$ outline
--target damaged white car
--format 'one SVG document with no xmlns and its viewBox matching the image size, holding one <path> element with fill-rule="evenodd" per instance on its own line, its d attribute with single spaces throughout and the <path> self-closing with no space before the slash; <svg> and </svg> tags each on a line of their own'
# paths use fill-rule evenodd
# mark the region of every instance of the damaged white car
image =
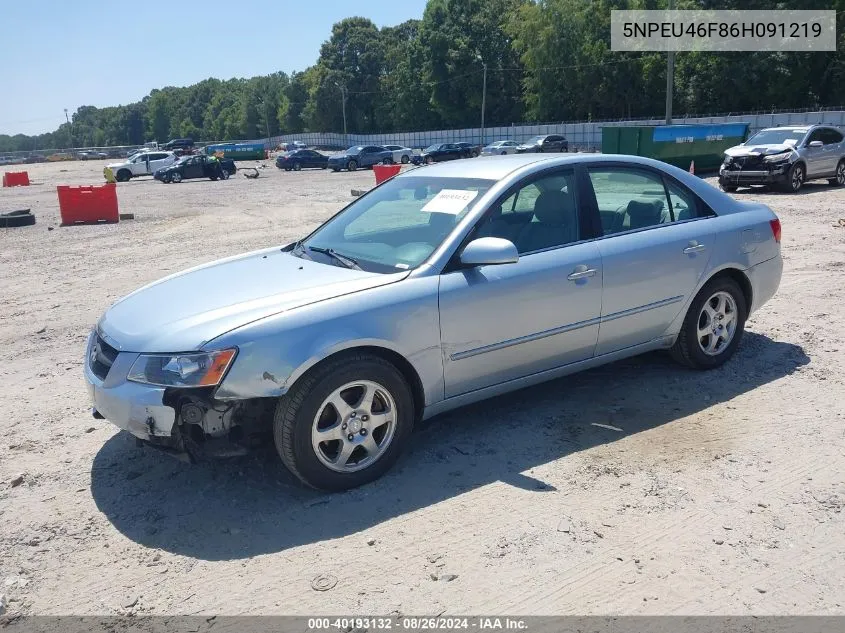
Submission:
<svg viewBox="0 0 845 633">
<path fill-rule="evenodd" d="M 797 193 L 808 180 L 827 179 L 832 186 L 842 186 L 845 182 L 845 142 L 842 131 L 830 126 L 815 125 L 813 126 L 768 128 L 759 131 L 742 144 L 725 150 L 725 158 L 719 172 L 719 184 L 725 192 L 734 192 L 740 186 L 762 185 L 773 186 L 788 192 Z"/>
</svg>

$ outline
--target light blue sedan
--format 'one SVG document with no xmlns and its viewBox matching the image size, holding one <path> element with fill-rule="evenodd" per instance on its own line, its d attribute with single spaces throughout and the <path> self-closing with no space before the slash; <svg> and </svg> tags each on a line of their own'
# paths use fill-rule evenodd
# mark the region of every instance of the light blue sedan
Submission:
<svg viewBox="0 0 845 633">
<path fill-rule="evenodd" d="M 104 417 L 147 443 L 184 457 L 250 446 L 272 436 L 283 463 L 305 483 L 325 490 L 341 490 L 369 482 L 388 470 L 411 440 L 415 422 L 471 402 L 652 350 L 667 350 L 684 365 L 703 370 L 718 368 L 737 351 L 747 317 L 774 296 L 781 278 L 780 221 L 767 206 L 735 200 L 686 172 L 646 158 L 606 155 L 546 156 L 528 153 L 429 166 L 405 172 L 359 198 L 302 240 L 202 265 L 141 288 L 113 305 L 101 318 L 89 340 L 84 371 L 97 417 Z"/>
</svg>

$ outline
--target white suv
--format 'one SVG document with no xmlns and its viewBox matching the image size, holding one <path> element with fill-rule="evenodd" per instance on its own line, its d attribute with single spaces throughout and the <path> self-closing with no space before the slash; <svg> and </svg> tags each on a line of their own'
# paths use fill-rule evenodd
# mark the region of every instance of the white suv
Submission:
<svg viewBox="0 0 845 633">
<path fill-rule="evenodd" d="M 178 158 L 173 152 L 157 151 L 142 151 L 128 158 L 125 162 L 111 164 L 107 167 L 111 169 L 117 181 L 124 182 L 129 180 L 134 177 L 148 175 L 153 175 L 157 170 L 171 165 L 177 162 Z"/>
</svg>

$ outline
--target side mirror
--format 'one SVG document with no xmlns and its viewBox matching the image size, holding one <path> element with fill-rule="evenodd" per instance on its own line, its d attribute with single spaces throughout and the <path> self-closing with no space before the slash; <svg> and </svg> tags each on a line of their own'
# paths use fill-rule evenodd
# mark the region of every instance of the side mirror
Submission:
<svg viewBox="0 0 845 633">
<path fill-rule="evenodd" d="M 494 237 L 476 238 L 467 245 L 460 254 L 460 262 L 467 266 L 494 265 L 516 263 L 519 258 L 516 246 L 508 240 Z"/>
<path fill-rule="evenodd" d="M 808 145 L 808 147 L 813 148 L 819 148 L 823 147 L 823 142 L 818 140 L 814 140 L 816 141 L 811 141 Z"/>
</svg>

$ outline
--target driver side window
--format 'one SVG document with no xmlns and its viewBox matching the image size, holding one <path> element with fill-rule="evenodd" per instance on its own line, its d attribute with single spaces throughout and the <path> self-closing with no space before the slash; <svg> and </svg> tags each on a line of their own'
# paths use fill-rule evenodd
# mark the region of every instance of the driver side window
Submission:
<svg viewBox="0 0 845 633">
<path fill-rule="evenodd" d="M 542 177 L 522 187 L 493 209 L 477 228 L 476 237 L 496 237 L 506 239 L 514 243 L 520 255 L 559 246 L 578 241 L 580 236 L 574 172 L 569 170 Z"/>
</svg>

